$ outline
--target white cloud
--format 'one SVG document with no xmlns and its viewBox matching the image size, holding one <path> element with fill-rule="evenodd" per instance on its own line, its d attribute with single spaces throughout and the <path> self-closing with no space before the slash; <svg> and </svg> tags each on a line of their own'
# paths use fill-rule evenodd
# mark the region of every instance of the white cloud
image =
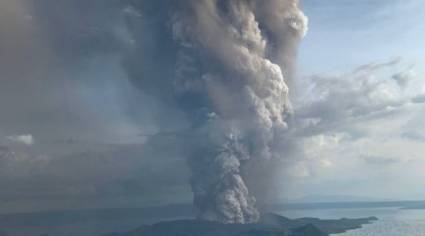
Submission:
<svg viewBox="0 0 425 236">
<path fill-rule="evenodd" d="M 420 99 L 425 95 L 422 89 L 424 83 L 416 78 L 416 75 L 411 66 L 405 66 L 400 59 L 394 59 L 387 62 L 379 63 L 372 63 L 361 66 L 349 73 L 336 75 L 316 75 L 308 77 L 300 82 L 299 87 L 303 87 L 302 91 L 298 91 L 298 96 L 295 106 L 299 132 L 311 135 L 323 134 L 336 131 L 339 129 L 349 129 L 359 123 L 365 122 L 368 119 L 375 119 L 379 117 L 391 115 L 404 109 L 414 103 L 417 104 L 423 103 L 424 99 Z"/>
<path fill-rule="evenodd" d="M 22 135 L 16 135 L 8 136 L 7 139 L 13 142 L 22 144 L 26 145 L 31 146 L 34 144 L 34 139 L 32 135 L 30 134 L 26 134 Z"/>
<path fill-rule="evenodd" d="M 294 161 L 288 171 L 291 176 L 300 178 L 318 178 L 343 173 L 354 178 L 360 177 L 364 173 L 359 173 L 357 168 L 364 170 L 374 169 L 378 163 L 384 168 L 400 168 L 407 163 L 419 160 L 423 149 L 421 141 L 406 138 L 412 131 L 419 132 L 417 123 L 421 123 L 423 119 L 416 119 L 413 129 L 406 126 L 414 117 L 423 114 L 423 100 L 418 98 L 423 94 L 422 89 L 424 82 L 419 80 L 410 65 L 405 66 L 400 58 L 381 63 L 372 63 L 361 66 L 349 73 L 336 75 L 317 75 L 306 78 L 301 83 L 304 89 L 299 95 L 295 108 L 296 121 L 293 128 L 295 144 L 299 146 L 295 148 Z"/>
<path fill-rule="evenodd" d="M 412 70 L 406 70 L 408 71 L 403 71 L 395 74 L 391 77 L 399 84 L 399 86 L 403 88 L 407 86 L 408 86 L 409 83 L 416 77 L 416 73 Z"/>
<path fill-rule="evenodd" d="M 301 162 L 294 165 L 293 165 L 287 169 L 289 176 L 297 178 L 304 178 L 312 176 L 309 168 L 307 164 L 303 162 Z"/>
<path fill-rule="evenodd" d="M 320 162 L 321 167 L 326 168 L 332 167 L 333 166 L 333 162 L 331 160 L 327 159 L 321 159 Z"/>
</svg>

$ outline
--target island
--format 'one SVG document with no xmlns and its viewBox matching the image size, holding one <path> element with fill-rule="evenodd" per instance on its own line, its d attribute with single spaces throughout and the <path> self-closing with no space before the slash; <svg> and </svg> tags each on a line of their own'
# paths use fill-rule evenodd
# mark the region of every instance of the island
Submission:
<svg viewBox="0 0 425 236">
<path fill-rule="evenodd" d="M 161 222 L 155 224 L 142 226 L 129 232 L 108 234 L 103 236 L 327 236 L 331 234 L 341 233 L 362 227 L 362 225 L 371 223 L 378 219 L 375 217 L 352 219 L 324 220 L 316 218 L 309 218 L 291 219 L 275 214 L 271 213 L 263 215 L 258 223 L 252 224 L 225 224 L 214 222 L 195 220 L 180 220 Z"/>
</svg>

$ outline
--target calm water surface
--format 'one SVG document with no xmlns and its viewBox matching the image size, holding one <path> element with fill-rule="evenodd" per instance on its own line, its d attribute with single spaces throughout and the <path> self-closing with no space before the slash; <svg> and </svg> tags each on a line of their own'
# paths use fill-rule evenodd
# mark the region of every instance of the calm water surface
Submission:
<svg viewBox="0 0 425 236">
<path fill-rule="evenodd" d="M 279 213 L 290 218 L 311 217 L 315 217 L 323 219 L 358 218 L 376 216 L 379 220 L 369 225 L 365 225 L 363 228 L 334 236 L 425 236 L 425 210 L 402 210 L 395 208 L 363 208 L 361 209 L 347 209 L 293 210 L 281 212 Z M 133 218 L 131 219 L 90 220 L 89 221 L 63 222 L 60 224 L 55 224 L 47 222 L 43 225 L 27 225 L 24 221 L 20 227 L 14 227 L 0 226 L 0 230 L 6 231 L 9 236 L 37 236 L 46 233 L 52 236 L 98 236 L 106 233 L 127 231 L 135 228 L 143 224 L 150 224 L 162 220 L 173 220 L 171 219 L 152 219 L 147 221 L 146 219 Z"/>
<path fill-rule="evenodd" d="M 337 236 L 425 236 L 425 210 L 406 210 L 395 208 L 370 208 L 366 209 L 341 209 L 319 210 L 298 210 L 282 212 L 280 213 L 291 218 L 308 217 L 316 217 L 325 219 L 352 218 L 375 216 L 380 219 L 372 224 L 363 226 L 363 228 L 357 230 L 353 230 L 342 234 L 338 234 Z"/>
</svg>

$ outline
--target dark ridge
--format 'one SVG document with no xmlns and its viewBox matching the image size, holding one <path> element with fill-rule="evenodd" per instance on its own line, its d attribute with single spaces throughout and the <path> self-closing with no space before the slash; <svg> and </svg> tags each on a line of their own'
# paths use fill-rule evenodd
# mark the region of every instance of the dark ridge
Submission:
<svg viewBox="0 0 425 236">
<path fill-rule="evenodd" d="M 147 226 L 143 226 L 130 232 L 109 234 L 103 236 L 327 236 L 331 234 L 344 232 L 348 230 L 360 228 L 364 224 L 368 224 L 375 220 L 375 217 L 356 219 L 322 220 L 315 218 L 290 219 L 285 217 L 274 214 L 265 214 L 257 224 L 224 224 L 216 222 L 193 220 L 182 220 L 163 222 Z"/>
</svg>

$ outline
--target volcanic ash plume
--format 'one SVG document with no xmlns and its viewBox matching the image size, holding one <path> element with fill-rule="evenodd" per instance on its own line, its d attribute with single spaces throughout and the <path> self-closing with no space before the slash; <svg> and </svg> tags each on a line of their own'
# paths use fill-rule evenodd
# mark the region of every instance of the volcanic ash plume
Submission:
<svg viewBox="0 0 425 236">
<path fill-rule="evenodd" d="M 190 133 L 192 137 L 188 162 L 192 172 L 191 183 L 194 196 L 194 202 L 200 219 L 219 221 L 225 223 L 246 223 L 258 221 L 259 214 L 255 206 L 255 199 L 249 191 L 240 169 L 251 160 L 265 160 L 278 157 L 275 148 L 279 142 L 279 138 L 288 127 L 286 120 L 291 113 L 291 107 L 288 97 L 288 87 L 285 79 L 291 76 L 298 42 L 304 35 L 307 29 L 307 19 L 299 9 L 297 0 L 182 0 L 173 2 L 169 24 L 173 40 L 177 48 L 174 54 L 173 76 L 169 82 L 173 86 L 174 99 L 173 104 L 178 104 L 179 108 L 185 112 L 191 124 Z M 160 77 L 161 82 L 154 81 L 162 86 L 167 78 Z"/>
<path fill-rule="evenodd" d="M 255 199 L 250 194 L 240 173 L 241 166 L 253 158 L 268 159 L 273 157 L 273 144 L 277 136 L 287 128 L 286 117 L 291 111 L 290 103 L 288 99 L 288 88 L 282 70 L 291 71 L 293 62 L 296 43 L 305 34 L 307 19 L 299 9 L 297 0 L 234 0 L 230 1 L 195 0 L 186 2 L 174 16 L 173 27 L 174 36 L 183 46 L 179 53 L 177 85 L 179 94 L 196 91 L 206 96 L 208 119 L 200 130 L 200 138 L 207 139 L 196 154 L 190 158 L 189 162 L 193 175 L 191 183 L 194 195 L 194 202 L 199 211 L 199 218 L 209 220 L 215 220 L 227 223 L 241 223 L 256 222 L 259 214 L 255 207 Z M 202 78 L 190 76 L 185 70 L 194 74 L 200 74 Z M 207 127 L 206 132 L 201 131 Z"/>
</svg>

